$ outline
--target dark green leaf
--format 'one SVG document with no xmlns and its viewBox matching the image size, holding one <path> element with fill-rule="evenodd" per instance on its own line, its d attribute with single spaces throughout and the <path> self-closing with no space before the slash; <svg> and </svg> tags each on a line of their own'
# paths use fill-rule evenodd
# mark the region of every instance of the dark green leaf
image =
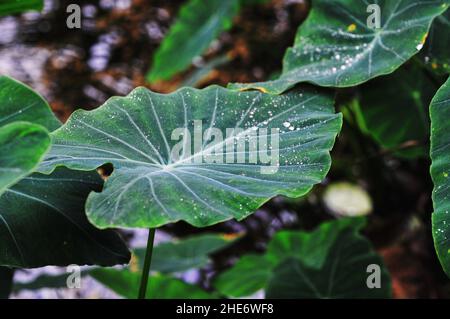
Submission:
<svg viewBox="0 0 450 319">
<path fill-rule="evenodd" d="M 177 279 L 161 275 L 155 275 L 150 277 L 146 295 L 148 299 L 205 299 L 212 298 L 213 296 L 200 288 Z M 127 270 L 105 269 L 94 269 L 90 274 L 92 277 L 118 294 L 129 299 L 137 299 L 141 275 Z"/>
<path fill-rule="evenodd" d="M 181 8 L 177 21 L 174 24 L 156 52 L 153 61 L 153 65 L 151 70 L 147 77 L 149 82 L 162 79 L 168 79 L 175 74 L 186 69 L 195 57 L 202 54 L 213 40 L 223 31 L 231 27 L 233 17 L 237 14 L 239 6 L 239 0 L 210 0 L 206 1 L 198 0 L 191 0 Z"/>
<path fill-rule="evenodd" d="M 429 125 L 428 106 L 435 92 L 435 85 L 425 74 L 423 70 L 413 65 L 409 65 L 399 69 L 391 75 L 373 80 L 362 86 L 360 90 L 360 117 L 372 138 L 384 149 L 394 150 L 407 142 L 414 141 L 420 146 L 394 152 L 398 156 L 407 157 L 424 156 L 428 152 L 424 145 L 429 137 Z"/>
<path fill-rule="evenodd" d="M 130 255 L 126 247 L 117 234 L 111 230 L 103 231 L 98 230 L 88 222 L 84 213 L 84 205 L 87 194 L 93 190 L 101 190 L 102 181 L 96 173 L 71 171 L 64 169 L 58 169 L 52 175 L 34 174 L 25 178 L 5 192 L 0 198 L 0 265 L 23 268 L 31 268 L 49 265 L 88 264 L 109 265 L 124 264 L 129 261 Z"/>
<path fill-rule="evenodd" d="M 321 86 L 344 87 L 354 86 L 381 75 L 391 73 L 420 50 L 423 46 L 430 26 L 434 18 L 444 12 L 449 6 L 449 0 L 382 0 L 377 2 L 381 10 L 381 29 L 369 28 L 366 22 L 370 14 L 366 11 L 370 2 L 358 0 L 315 0 L 307 19 L 299 29 L 293 47 L 287 50 L 283 63 L 283 73 L 279 79 L 267 82 L 247 84 L 237 84 L 230 86 L 239 89 L 259 89 L 272 93 L 280 93 L 301 82 L 311 82 Z"/>
<path fill-rule="evenodd" d="M 440 89 L 433 99 L 430 107 L 431 127 L 431 157 L 432 161 L 431 170 L 431 174 L 434 184 L 433 198 L 434 212 L 432 215 L 433 234 L 436 250 L 442 265 L 448 276 L 450 276 L 450 178 L 450 101 L 450 78 Z"/>
<path fill-rule="evenodd" d="M 99 227 L 156 227 L 183 219 L 192 225 L 203 227 L 233 218 L 244 219 L 269 199 L 278 194 L 294 197 L 302 196 L 324 178 L 330 166 L 329 152 L 342 123 L 341 115 L 334 112 L 332 99 L 328 92 L 308 86 L 281 96 L 268 95 L 257 92 L 234 92 L 215 86 L 201 90 L 187 88 L 165 95 L 154 93 L 144 88 L 138 88 L 125 98 L 112 98 L 99 108 L 90 112 L 80 110 L 75 112 L 64 126 L 53 133 L 53 147 L 40 169 L 44 172 L 51 172 L 56 166 L 63 165 L 73 169 L 91 170 L 107 163 L 113 164 L 114 171 L 105 184 L 102 193 L 90 193 L 86 207 L 88 218 Z M 279 159 L 264 164 L 260 157 L 264 150 L 256 150 L 244 144 L 257 143 L 256 131 L 263 139 L 274 132 L 279 132 L 279 147 L 272 143 L 277 140 L 269 137 L 262 148 L 272 149 L 269 153 L 279 150 Z M 223 141 L 195 141 L 195 120 L 197 129 L 215 127 L 224 136 Z M 172 142 L 171 137 L 175 129 L 186 137 L 178 136 Z M 236 152 L 234 144 L 244 145 L 245 151 Z M 242 154 L 244 161 L 237 162 L 235 153 Z M 215 163 L 210 156 L 214 153 L 220 158 Z M 175 145 L 181 147 L 178 152 L 172 152 Z M 233 156 L 232 160 L 227 159 L 226 154 Z"/>
</svg>

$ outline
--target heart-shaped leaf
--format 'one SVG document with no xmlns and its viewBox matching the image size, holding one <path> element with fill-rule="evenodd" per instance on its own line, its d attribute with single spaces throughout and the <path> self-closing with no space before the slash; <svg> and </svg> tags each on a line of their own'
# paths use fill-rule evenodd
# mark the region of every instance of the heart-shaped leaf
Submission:
<svg viewBox="0 0 450 319">
<path fill-rule="evenodd" d="M 96 173 L 72 171 L 63 168 L 56 170 L 52 175 L 34 174 L 23 179 L 17 184 L 7 190 L 0 198 L 0 265 L 22 268 L 31 268 L 49 265 L 88 264 L 109 265 L 124 264 L 130 260 L 130 254 L 119 236 L 113 231 L 99 231 L 89 223 L 84 213 L 84 206 L 86 197 L 91 190 L 101 190 L 102 182 Z"/>
<path fill-rule="evenodd" d="M 450 112 L 450 78 L 439 90 L 435 97 L 434 97 L 430 106 L 431 128 L 431 150 L 430 154 L 432 159 L 431 172 L 434 185 L 433 197 L 434 213 L 432 214 L 433 236 L 438 256 L 443 267 L 448 276 L 450 276 L 450 177 Z"/>
<path fill-rule="evenodd" d="M 412 157 L 423 156 L 428 153 L 424 145 L 429 137 L 429 124 L 428 107 L 434 94 L 437 89 L 435 84 L 429 79 L 422 69 L 414 65 L 405 65 L 391 75 L 373 80 L 361 86 L 360 91 L 359 108 L 355 108 L 356 116 L 362 120 L 362 125 L 367 129 L 367 133 L 382 147 L 389 150 L 393 150 L 395 155 L 403 157 Z M 394 151 L 406 143 L 414 143 L 420 146 Z"/>
<path fill-rule="evenodd" d="M 150 299 L 210 299 L 214 297 L 209 293 L 196 286 L 183 282 L 182 280 L 163 275 L 155 275 L 150 277 L 146 295 Z M 95 269 L 89 273 L 92 277 L 118 294 L 129 299 L 136 299 L 138 294 L 140 279 L 140 274 L 131 272 L 127 270 L 105 269 Z"/>
<path fill-rule="evenodd" d="M 43 0 L 2 0 L 0 3 L 0 16 L 3 16 L 12 14 L 19 13 L 30 10 L 41 11 L 43 8 L 44 3 Z"/>
<path fill-rule="evenodd" d="M 288 49 L 283 61 L 283 72 L 279 79 L 272 81 L 248 84 L 233 84 L 231 88 L 244 89 L 259 89 L 272 93 L 280 93 L 301 82 L 311 82 L 321 86 L 342 87 L 354 86 L 381 75 L 391 73 L 420 50 L 423 46 L 430 26 L 434 18 L 444 12 L 449 6 L 449 0 L 382 0 L 372 4 L 366 1 L 356 0 L 315 0 L 306 21 L 299 28 L 293 47 Z M 379 9 L 380 15 L 380 28 L 376 28 L 376 17 Z"/>
<path fill-rule="evenodd" d="M 260 289 L 265 289 L 267 298 L 377 298 L 390 296 L 390 280 L 381 259 L 372 249 L 369 241 L 359 234 L 359 230 L 364 224 L 364 218 L 346 218 L 325 223 L 311 233 L 290 231 L 282 231 L 276 234 L 270 243 L 266 255 L 250 255 L 244 256 L 229 270 L 219 275 L 214 282 L 214 286 L 222 293 L 227 296 L 238 297 L 248 296 Z M 381 289 L 370 289 L 366 282 L 368 276 L 367 267 L 372 264 L 379 265 Z"/>
<path fill-rule="evenodd" d="M 211 42 L 223 31 L 231 27 L 233 17 L 237 14 L 239 7 L 239 0 L 210 0 L 206 1 L 198 0 L 189 0 L 180 10 L 177 21 L 174 24 L 156 52 L 153 61 L 152 69 L 147 76 L 149 82 L 162 79 L 167 79 L 188 67 L 196 56 L 201 55 Z"/>
<path fill-rule="evenodd" d="M 326 91 L 308 86 L 282 96 L 276 96 L 253 92 L 235 92 L 215 86 L 201 90 L 185 88 L 168 95 L 154 93 L 144 88 L 137 88 L 127 97 L 110 99 L 101 107 L 93 111 L 76 111 L 62 128 L 52 133 L 53 143 L 52 149 L 40 169 L 48 174 L 55 166 L 64 165 L 73 169 L 90 170 L 107 163 L 113 164 L 114 172 L 108 179 L 102 192 L 90 194 L 86 207 L 89 219 L 99 227 L 156 227 L 182 219 L 198 227 L 206 226 L 233 218 L 243 219 L 269 199 L 278 194 L 294 197 L 302 196 L 325 177 L 330 165 L 329 151 L 342 124 L 341 114 L 334 114 L 332 97 Z"/>
<path fill-rule="evenodd" d="M 13 185 L 22 178 L 30 174 L 38 165 L 50 147 L 51 140 L 47 130 L 42 126 L 24 122 L 16 122 L 0 127 L 0 196 L 9 186 Z"/>
</svg>

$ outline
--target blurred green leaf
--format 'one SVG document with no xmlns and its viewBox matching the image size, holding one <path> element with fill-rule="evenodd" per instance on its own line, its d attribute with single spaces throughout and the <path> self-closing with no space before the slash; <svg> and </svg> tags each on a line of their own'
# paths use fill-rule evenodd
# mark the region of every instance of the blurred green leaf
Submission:
<svg viewBox="0 0 450 319">
<path fill-rule="evenodd" d="M 166 80 L 177 73 L 186 69 L 195 57 L 202 54 L 208 47 L 213 40 L 223 31 L 231 27 L 233 18 L 237 14 L 239 7 L 239 0 L 210 0 L 206 1 L 198 0 L 190 0 L 181 8 L 176 21 L 171 27 L 160 46 L 154 55 L 152 68 L 147 76 L 148 81 L 151 82 L 162 79 Z"/>
<path fill-rule="evenodd" d="M 237 297 L 247 296 L 264 287 L 268 298 L 340 298 L 344 297 L 365 298 L 390 297 L 390 280 L 381 259 L 373 250 L 368 240 L 360 235 L 359 231 L 365 223 L 365 218 L 345 218 L 321 224 L 314 232 L 282 231 L 277 233 L 270 243 L 265 255 L 259 256 L 243 256 L 234 267 L 218 276 L 213 285 L 222 293 L 228 296 Z M 371 264 L 380 264 L 382 289 L 369 289 L 366 284 L 367 273 L 365 268 Z"/>
<path fill-rule="evenodd" d="M 450 78 L 446 83 L 441 87 L 432 101 L 430 106 L 431 128 L 431 149 L 430 153 L 432 162 L 431 169 L 431 175 L 434 183 L 433 198 L 434 213 L 432 215 L 433 236 L 437 253 L 445 272 L 450 278 L 450 180 L 450 90 Z"/>
<path fill-rule="evenodd" d="M 369 28 L 366 22 L 370 14 L 367 12 L 368 2 L 357 0 L 317 0 L 312 2 L 312 8 L 306 21 L 300 27 L 297 33 L 294 46 L 288 49 L 283 60 L 283 73 L 278 80 L 258 83 L 229 85 L 235 89 L 259 89 L 263 91 L 277 94 L 283 92 L 301 82 L 311 82 L 321 86 L 338 87 L 346 87 L 358 85 L 378 76 L 391 73 L 419 51 L 423 46 L 430 26 L 434 18 L 444 12 L 448 7 L 450 2 L 446 0 L 429 1 L 421 0 L 400 1 L 396 0 L 382 0 L 377 2 L 381 12 L 381 29 Z"/>
<path fill-rule="evenodd" d="M 0 16 L 11 15 L 11 14 L 20 13 L 27 11 L 42 11 L 44 4 L 44 0 L 0 0 Z"/>
<path fill-rule="evenodd" d="M 152 271 L 156 271 L 166 273 L 182 272 L 191 269 L 205 267 L 209 262 L 209 255 L 227 247 L 240 237 L 235 235 L 230 236 L 223 234 L 214 234 L 203 234 L 177 240 L 160 244 L 154 247 L 151 267 Z M 134 252 L 138 258 L 141 270 L 145 257 L 145 249 L 136 249 Z"/>
<path fill-rule="evenodd" d="M 178 279 L 163 275 L 154 275 L 149 278 L 149 282 L 146 295 L 148 299 L 209 299 L 213 298 L 213 295 L 194 285 L 188 284 Z M 96 269 L 91 271 L 90 275 L 95 279 L 112 290 L 119 295 L 129 299 L 137 299 L 141 276 L 139 273 L 131 272 L 127 270 L 106 269 Z"/>
</svg>

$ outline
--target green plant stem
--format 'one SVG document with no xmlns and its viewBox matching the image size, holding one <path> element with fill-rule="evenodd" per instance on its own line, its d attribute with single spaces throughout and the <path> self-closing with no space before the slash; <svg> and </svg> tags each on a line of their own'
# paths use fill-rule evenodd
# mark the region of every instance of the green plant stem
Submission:
<svg viewBox="0 0 450 319">
<path fill-rule="evenodd" d="M 149 231 L 147 245 L 145 258 L 144 263 L 144 267 L 143 267 L 141 280 L 139 294 L 138 299 L 144 299 L 146 298 L 146 294 L 147 288 L 150 269 L 153 249 L 153 245 L 155 233 L 155 228 L 150 228 Z"/>
</svg>

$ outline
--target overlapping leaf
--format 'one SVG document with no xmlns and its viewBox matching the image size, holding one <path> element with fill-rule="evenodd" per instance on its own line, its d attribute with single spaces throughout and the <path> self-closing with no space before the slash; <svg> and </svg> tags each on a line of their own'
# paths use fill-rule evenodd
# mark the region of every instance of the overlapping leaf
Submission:
<svg viewBox="0 0 450 319">
<path fill-rule="evenodd" d="M 111 265 L 128 262 L 130 254 L 118 235 L 111 231 L 100 231 L 89 224 L 84 213 L 85 200 L 90 191 L 101 189 L 102 181 L 95 172 L 74 172 L 62 168 L 49 175 L 35 174 L 28 176 L 32 168 L 20 174 L 21 180 L 5 189 L 0 198 L 0 265 L 28 268 L 50 265 L 85 264 Z M 40 158 L 39 149 L 43 147 L 38 136 L 45 134 L 43 139 L 48 146 L 50 140 L 43 126 L 50 130 L 59 126 L 59 122 L 52 113 L 46 102 L 31 89 L 16 81 L 6 77 L 0 77 L 0 124 L 6 124 L 0 130 L 7 129 L 13 131 L 28 132 L 30 141 L 20 144 L 16 151 L 4 143 L 0 143 L 0 160 L 2 164 L 7 160 L 20 163 Z M 25 124 L 19 121 L 28 121 L 39 124 Z M 11 136 L 11 132 L 5 136 Z"/>
<path fill-rule="evenodd" d="M 182 219 L 196 226 L 206 226 L 233 218 L 240 219 L 244 218 L 273 196 L 280 194 L 292 197 L 298 197 L 308 192 L 313 185 L 321 181 L 329 169 L 330 163 L 329 151 L 341 126 L 341 116 L 334 113 L 332 97 L 327 92 L 316 88 L 306 87 L 282 96 L 267 95 L 257 92 L 234 92 L 214 86 L 201 90 L 185 88 L 168 95 L 156 94 L 144 88 L 137 88 L 127 97 L 110 99 L 102 107 L 90 112 L 76 111 L 64 126 L 53 133 L 53 147 L 46 160 L 41 167 L 41 171 L 49 173 L 57 166 L 64 165 L 73 169 L 90 170 L 107 163 L 113 164 L 114 172 L 108 179 L 102 192 L 90 194 L 86 207 L 89 219 L 96 225 L 103 228 L 112 226 L 131 227 L 156 227 Z M 266 147 L 268 155 L 277 150 L 280 158 L 264 165 L 260 159 Z M 205 130 L 204 139 L 196 142 L 194 130 L 201 122 Z M 209 128 L 217 128 L 225 139 L 211 141 Z M 279 133 L 279 147 L 270 148 L 276 139 L 266 138 L 273 130 Z M 257 140 L 252 132 L 257 132 L 262 140 L 259 150 L 248 146 Z M 176 128 L 185 138 L 170 138 Z M 177 160 L 172 155 L 173 146 L 180 146 Z M 218 156 L 215 161 L 210 161 L 213 155 Z"/>
<path fill-rule="evenodd" d="M 316 0 L 306 21 L 300 26 L 293 47 L 287 50 L 283 63 L 283 72 L 279 79 L 272 81 L 259 83 L 230 85 L 234 89 L 259 89 L 273 93 L 280 93 L 301 82 L 311 82 L 321 86 L 346 87 L 357 85 L 377 76 L 391 73 L 423 47 L 429 28 L 434 18 L 444 12 L 449 6 L 449 0 L 382 0 L 372 3 L 368 1 L 354 0 Z M 369 4 L 379 5 L 380 11 L 380 29 L 369 27 L 367 21 L 371 13 L 367 11 Z"/>
<path fill-rule="evenodd" d="M 200 55 L 217 36 L 221 32 L 231 27 L 233 17 L 236 15 L 239 7 L 239 0 L 210 0 L 206 1 L 198 0 L 191 0 L 181 8 L 178 19 L 172 27 L 156 52 L 153 61 L 152 69 L 147 77 L 150 82 L 161 79 L 167 79 L 188 67 L 196 56 Z"/>
<path fill-rule="evenodd" d="M 450 276 L 450 155 L 450 80 L 448 80 L 440 89 L 433 99 L 430 107 L 431 127 L 431 157 L 432 161 L 431 170 L 431 174 L 434 184 L 433 198 L 434 212 L 432 215 L 433 235 L 436 249 L 442 265 L 446 273 Z"/>
<path fill-rule="evenodd" d="M 42 126 L 24 122 L 16 122 L 0 127 L 0 196 L 9 186 L 13 185 L 22 178 L 31 173 L 38 165 L 50 147 L 50 137 L 46 129 Z M 0 122 L 2 117 L 0 113 Z"/>
<path fill-rule="evenodd" d="M 279 232 L 270 243 L 266 255 L 248 255 L 241 258 L 234 267 L 218 276 L 215 282 L 215 287 L 226 296 L 238 297 L 247 296 L 261 289 L 265 289 L 267 298 L 377 298 L 390 296 L 390 281 L 388 273 L 383 268 L 382 260 L 372 249 L 369 242 L 357 233 L 364 224 L 364 219 L 358 218 L 348 218 L 322 224 L 318 229 L 310 233 L 286 231 Z M 381 274 L 381 289 L 369 289 L 366 282 L 368 276 L 367 266 L 373 264 L 380 265 Z"/>
</svg>

